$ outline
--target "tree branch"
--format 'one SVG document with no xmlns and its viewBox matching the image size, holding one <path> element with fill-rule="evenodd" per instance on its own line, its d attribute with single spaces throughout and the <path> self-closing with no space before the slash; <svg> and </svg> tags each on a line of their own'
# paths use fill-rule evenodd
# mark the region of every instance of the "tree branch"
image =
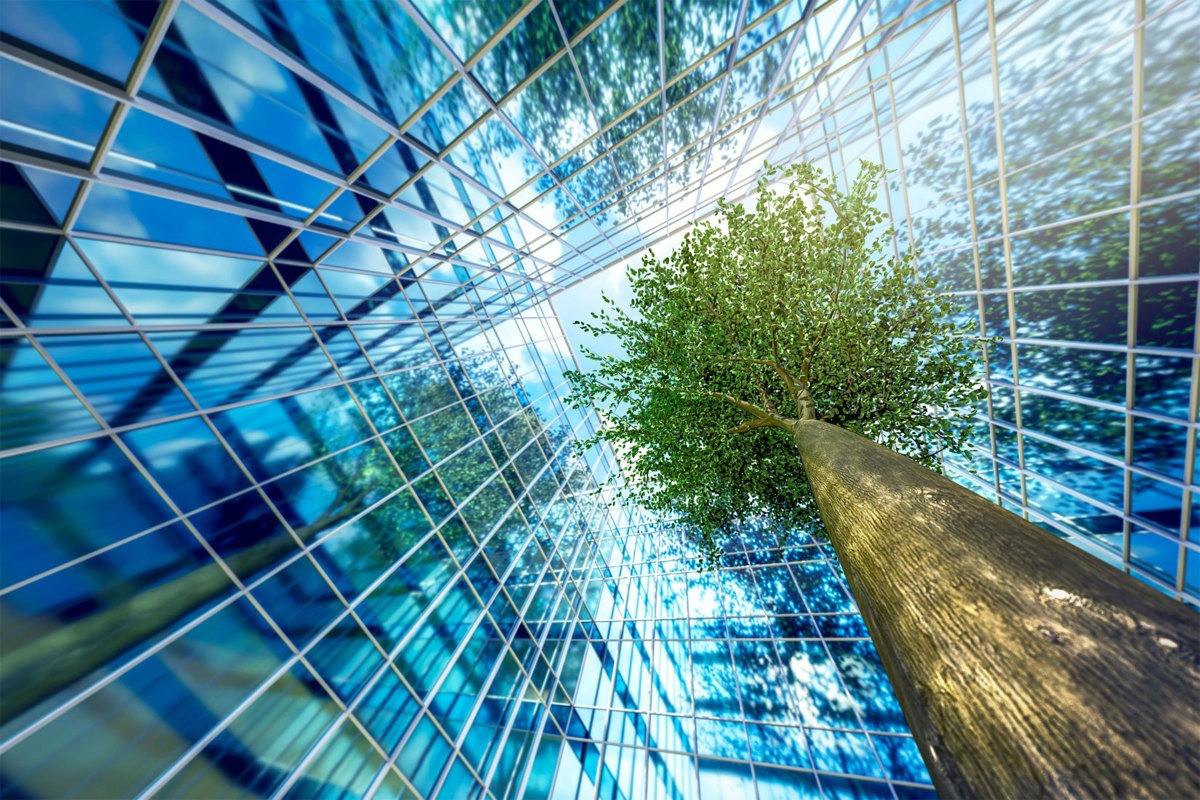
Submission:
<svg viewBox="0 0 1200 800">
<path fill-rule="evenodd" d="M 777 425 L 773 419 L 754 419 L 728 429 L 724 433 L 727 435 L 745 433 L 756 428 L 763 427 L 767 427 Z"/>
<path fill-rule="evenodd" d="M 751 403 L 737 398 L 726 393 L 710 391 L 694 390 L 657 384 L 639 385 L 620 390 L 597 380 L 598 385 L 609 391 L 619 395 L 625 395 L 635 391 L 642 391 L 655 389 L 685 395 L 690 394 L 719 399 L 752 415 L 759 420 L 765 420 L 764 424 L 774 424 L 772 417 L 780 416 Z"/>
</svg>

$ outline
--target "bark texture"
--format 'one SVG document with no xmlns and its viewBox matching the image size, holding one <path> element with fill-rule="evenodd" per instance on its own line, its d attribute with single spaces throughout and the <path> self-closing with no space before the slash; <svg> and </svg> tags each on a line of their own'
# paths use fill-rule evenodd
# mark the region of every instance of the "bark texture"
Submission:
<svg viewBox="0 0 1200 800">
<path fill-rule="evenodd" d="M 945 478 L 855 433 L 818 421 L 797 421 L 791 425 L 821 516 L 939 793 L 943 798 L 1200 798 L 1200 614 Z"/>
</svg>

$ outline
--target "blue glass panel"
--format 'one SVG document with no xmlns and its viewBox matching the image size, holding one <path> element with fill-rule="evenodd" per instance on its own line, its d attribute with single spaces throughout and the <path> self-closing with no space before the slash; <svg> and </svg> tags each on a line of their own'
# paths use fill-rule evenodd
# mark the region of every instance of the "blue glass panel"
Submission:
<svg viewBox="0 0 1200 800">
<path fill-rule="evenodd" d="M 79 217 L 78 228 L 83 231 L 204 248 L 218 242 L 221 250 L 261 256 L 264 248 L 252 233 L 245 219 L 205 208 L 106 185 L 96 185 L 89 194 Z"/>
<path fill-rule="evenodd" d="M 117 83 L 124 83 L 138 51 L 144 28 L 131 20 L 122 17 L 115 4 L 101 0 L 69 0 L 69 14 L 62 6 L 30 2 L 15 2 L 6 9 L 1 27 L 4 32 L 80 65 L 103 74 Z M 87 46 L 98 41 L 104 41 L 104 47 Z"/>
<path fill-rule="evenodd" d="M 930 778 L 919 750 L 914 740 L 906 736 L 872 736 L 871 738 L 875 751 L 879 756 L 889 777 L 898 780 L 921 783 L 930 783 Z"/>
<path fill-rule="evenodd" d="M 55 373 L 26 338 L 7 338 L 0 341 L 0 362 L 6 370 L 0 388 L 0 405 L 4 410 L 4 425 L 0 427 L 0 444 L 7 449 L 95 431 L 101 426 Z"/>
<path fill-rule="evenodd" d="M 111 440 L 104 438 L 5 458 L 0 465 L 5 494 L 4 520 L 0 530 L 4 558 L 0 560 L 0 569 L 5 587 L 114 543 L 171 518 L 171 511 Z"/>
<path fill-rule="evenodd" d="M 419 707 L 417 701 L 403 685 L 392 669 L 388 667 L 382 674 L 357 707 L 357 714 L 371 734 L 387 752 L 391 753 L 399 742 L 406 728 L 415 717 Z"/>
<path fill-rule="evenodd" d="M 307 765 L 285 796 L 289 798 L 328 798 L 337 800 L 364 796 L 384 763 L 382 757 L 369 741 L 354 725 L 347 721 L 342 724 L 334 735 L 323 744 L 320 752 Z"/>
<path fill-rule="evenodd" d="M 814 773 L 764 767 L 755 765 L 755 774 L 759 800 L 825 800 L 820 790 L 817 777 Z"/>
<path fill-rule="evenodd" d="M 32 327 L 53 326 L 125 325 L 126 319 L 74 250 L 63 237 L 20 230 L 6 230 L 0 242 L 0 257 L 4 264 L 4 272 L 0 280 L 4 299 L 16 316 L 25 324 Z M 5 209 L 8 213 L 8 188 L 6 184 Z"/>
<path fill-rule="evenodd" d="M 214 415 L 212 420 L 256 477 L 265 478 L 290 470 L 367 438 L 371 433 L 345 388 L 335 387 L 242 407 Z"/>
<path fill-rule="evenodd" d="M 248 491 L 191 515 L 189 519 L 222 558 L 230 569 L 244 581 L 248 581 L 258 574 L 277 565 L 280 561 L 293 554 L 297 547 L 294 537 L 285 528 L 281 520 L 256 491 Z"/>
<path fill-rule="evenodd" d="M 313 668 L 325 681 L 342 701 L 348 704 L 358 695 L 383 664 L 383 656 L 366 636 L 355 618 L 347 616 L 315 644 L 306 657 Z"/>
<path fill-rule="evenodd" d="M 279 571 L 254 588 L 252 593 L 271 617 L 298 648 L 302 648 L 346 608 L 308 558 L 301 557 Z"/>
<path fill-rule="evenodd" d="M 450 745 L 438 731 L 428 717 L 423 716 L 396 758 L 396 764 L 415 787 L 424 794 L 428 794 L 451 753 Z"/>
<path fill-rule="evenodd" d="M 282 657 L 261 631 L 255 610 L 245 601 L 239 601 L 185 634 L 41 728 L 10 750 L 5 762 L 6 776 L 37 797 L 128 797 L 149 783 L 215 726 L 280 665 Z M 128 746 L 134 741 L 154 741 L 153 748 Z M 215 739 L 228 747 L 230 736 Z"/>
<path fill-rule="evenodd" d="M 749 764 L 719 761 L 714 759 L 698 758 L 700 777 L 700 797 L 706 800 L 719 800 L 730 797 L 749 796 L 754 793 L 754 783 L 752 770 Z"/>
<path fill-rule="evenodd" d="M 274 273 L 260 261 L 83 239 L 79 245 L 128 311 L 142 324 L 192 324 L 205 323 L 294 321 L 300 318 L 294 306 L 287 298 Z"/>
<path fill-rule="evenodd" d="M 111 426 L 117 427 L 193 411 L 193 407 L 138 335 L 109 335 L 45 337 L 41 343 L 70 379 Z"/>
<path fill-rule="evenodd" d="M 415 623 L 441 589 L 452 573 L 453 565 L 439 541 L 434 537 L 406 559 L 401 566 L 363 600 L 361 605 L 368 613 L 362 615 L 379 641 L 391 652 L 407 634 L 411 633 Z"/>
<path fill-rule="evenodd" d="M 379 442 L 371 441 L 330 457 L 271 482 L 265 487 L 268 495 L 300 537 L 306 541 L 347 521 L 399 486 L 400 477 Z"/>
<path fill-rule="evenodd" d="M 1146 285 L 1139 287 L 1137 345 L 1142 346 L 1190 349 L 1195 328 L 1194 317 L 1197 299 L 1197 284 L 1193 282 Z M 1193 246 L 1191 254 L 1194 264 L 1196 251 Z"/>
<path fill-rule="evenodd" d="M 236 403 L 331 382 L 335 379 L 332 365 L 316 343 L 311 332 L 305 328 L 212 330 L 199 334 L 189 331 L 150 334 L 150 338 L 198 403 L 208 407 Z"/>
<path fill-rule="evenodd" d="M 0 136 L 5 142 L 87 164 L 114 107 L 113 101 L 75 85 L 6 58 L 0 58 L 0 92 L 5 98 L 4 118 L 0 126 Z M 21 3 L 18 7 L 37 5 Z"/>
<path fill-rule="evenodd" d="M 166 796 L 217 797 L 238 794 L 268 797 L 290 777 L 292 771 L 339 715 L 340 710 L 302 665 L 297 664 L 277 678 L 266 691 L 236 717 L 223 732 L 206 745 L 199 755 L 188 762 L 162 789 Z M 305 783 L 314 796 L 320 785 Z"/>
<path fill-rule="evenodd" d="M 190 191 L 210 195 L 222 200 L 241 199 L 233 197 L 209 157 L 200 138 L 191 130 L 140 109 L 131 109 L 127 114 L 111 150 L 104 162 L 104 170 L 142 177 Z"/>
</svg>

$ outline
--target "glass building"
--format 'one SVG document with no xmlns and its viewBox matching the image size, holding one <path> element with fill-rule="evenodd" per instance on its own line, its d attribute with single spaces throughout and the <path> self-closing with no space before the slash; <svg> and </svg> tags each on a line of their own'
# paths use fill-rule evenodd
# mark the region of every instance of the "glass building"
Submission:
<svg viewBox="0 0 1200 800">
<path fill-rule="evenodd" d="M 268 797 L 910 798 L 934 792 L 830 548 L 804 536 L 744 529 L 717 570 L 706 572 L 678 529 L 595 492 L 619 467 L 611 451 L 572 451 L 600 421 L 561 402 L 575 358 L 551 296 L 662 241 L 752 187 L 762 161 L 811 160 L 849 181 L 862 157 L 893 169 L 880 193 L 904 247 L 995 337 L 979 376 L 991 389 L 971 460 L 945 464 L 953 478 L 1186 603 L 1200 604 L 1197 296 L 1200 268 L 1200 75 L 1192 53 L 1200 18 L 1188 0 L 1123 0 L 1103 4 L 1049 0 L 730 0 L 724 4 L 675 0 L 292 0 L 11 0 L 0 5 L 0 615 L 0 796 L 17 798 Z"/>
</svg>

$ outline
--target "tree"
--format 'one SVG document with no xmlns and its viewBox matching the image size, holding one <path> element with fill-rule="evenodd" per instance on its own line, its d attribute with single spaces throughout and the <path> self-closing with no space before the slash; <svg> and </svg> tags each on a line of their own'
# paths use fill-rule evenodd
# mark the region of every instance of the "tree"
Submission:
<svg viewBox="0 0 1200 800">
<path fill-rule="evenodd" d="M 721 200 L 717 214 L 723 224 L 704 222 L 689 233 L 675 254 L 659 262 L 651 255 L 629 273 L 634 294 L 630 313 L 614 306 L 596 313 L 598 323 L 582 325 L 590 333 L 616 335 L 629 357 L 604 359 L 595 373 L 571 375 L 577 401 L 621 404 L 587 446 L 604 439 L 624 450 L 629 498 L 655 511 L 676 513 L 695 531 L 709 555 L 717 554 L 720 536 L 738 522 L 769 516 L 784 529 L 808 525 L 816 519 L 810 486 L 793 447 L 797 422 L 819 419 L 881 441 L 935 470 L 943 448 L 961 451 L 967 447 L 967 416 L 985 392 L 973 382 L 976 345 L 951 319 L 952 301 L 936 292 L 936 280 L 915 281 L 911 255 L 884 259 L 883 215 L 871 203 L 882 168 L 865 164 L 848 195 L 811 165 L 799 164 L 771 170 L 761 179 L 754 213 Z M 785 193 L 769 187 L 776 175 L 791 182 Z"/>
<path fill-rule="evenodd" d="M 603 358 L 596 372 L 570 374 L 574 403 L 606 406 L 607 423 L 585 446 L 607 440 L 622 454 L 628 498 L 690 525 L 711 556 L 719 553 L 720 534 L 743 518 L 765 518 L 781 528 L 821 518 L 940 795 L 945 797 L 1107 796 L 1186 796 L 1200 794 L 1200 760 L 1191 745 L 1200 729 L 1200 716 L 1186 698 L 1200 695 L 1200 641 L 1193 611 L 935 472 L 938 453 L 965 449 L 969 413 L 985 392 L 974 380 L 977 341 L 949 318 L 954 309 L 932 279 L 915 279 L 910 256 L 886 258 L 872 191 L 883 175 L 879 167 L 866 164 L 846 195 L 810 165 L 798 164 L 781 171 L 791 185 L 781 194 L 769 187 L 781 170 L 767 168 L 753 212 L 722 202 L 719 222 L 697 225 L 669 259 L 647 258 L 631 275 L 632 312 L 609 306 L 587 330 L 617 336 L 628 356 Z"/>
</svg>

